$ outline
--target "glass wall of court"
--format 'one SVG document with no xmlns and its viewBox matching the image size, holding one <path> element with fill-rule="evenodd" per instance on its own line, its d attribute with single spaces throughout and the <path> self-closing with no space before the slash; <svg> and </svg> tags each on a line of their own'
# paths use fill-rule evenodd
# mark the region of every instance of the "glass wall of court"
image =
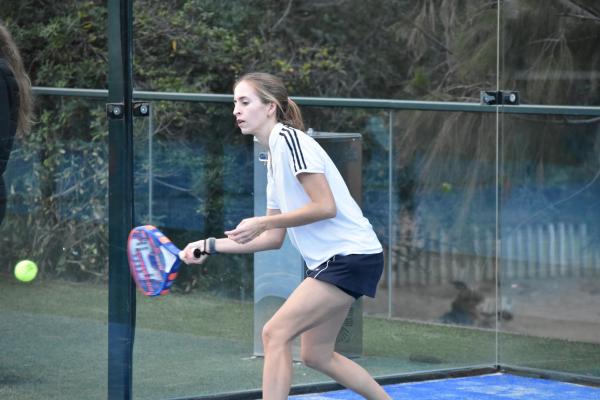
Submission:
<svg viewBox="0 0 600 400">
<path fill-rule="evenodd" d="M 230 95 L 232 77 L 248 68 L 277 72 L 291 82 L 291 92 L 301 105 L 307 126 L 317 132 L 356 134 L 360 152 L 346 152 L 351 159 L 350 186 L 360 182 L 357 198 L 384 246 L 386 266 L 376 299 L 362 299 L 360 314 L 347 324 L 346 335 L 357 335 L 360 353 L 351 356 L 377 378 L 501 367 L 599 380 L 600 233 L 595 223 L 600 194 L 598 58 L 592 50 L 600 34 L 592 8 L 564 10 L 559 2 L 508 2 L 455 6 L 434 2 L 381 2 L 234 2 L 227 6 L 208 1 L 186 1 L 176 7 L 150 2 L 134 1 L 134 96 L 152 106 L 150 116 L 134 118 L 134 222 L 159 226 L 178 246 L 205 236 L 216 236 L 254 213 L 257 197 L 256 177 L 260 170 L 255 144 L 233 127 L 231 98 L 204 96 L 211 93 Z M 108 175 L 107 92 L 100 76 L 68 76 L 63 65 L 40 64 L 41 46 L 32 46 L 23 13 L 16 5 L 0 13 L 22 44 L 25 61 L 32 64 L 36 98 L 36 123 L 31 134 L 17 140 L 5 176 L 9 190 L 8 212 L 0 228 L 1 287 L 0 398 L 106 398 L 108 374 Z M 133 398 L 191 398 L 237 393 L 255 393 L 260 389 L 262 360 L 256 349 L 256 258 L 251 255 L 219 255 L 201 266 L 183 267 L 172 293 L 156 299 L 137 294 L 133 371 Z M 55 10 L 46 10 L 32 21 L 46 25 L 47 46 L 60 46 L 60 30 L 94 36 L 98 51 L 106 50 L 102 38 L 109 15 L 92 1 L 88 9 L 68 1 Z M 480 91 L 517 90 L 522 104 L 502 107 L 480 104 Z M 11 274 L 15 263 L 23 258 L 36 261 L 41 271 L 33 282 L 21 283 Z M 329 378 L 294 362 L 294 383 L 297 387 L 331 382 Z M 65 47 L 64 57 L 78 58 Z"/>
</svg>

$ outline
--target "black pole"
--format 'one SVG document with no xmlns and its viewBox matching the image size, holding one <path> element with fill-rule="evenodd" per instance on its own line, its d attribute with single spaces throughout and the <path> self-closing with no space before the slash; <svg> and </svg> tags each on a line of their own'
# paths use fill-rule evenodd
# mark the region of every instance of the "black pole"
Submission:
<svg viewBox="0 0 600 400">
<path fill-rule="evenodd" d="M 109 114 L 109 268 L 108 333 L 108 399 L 129 400 L 132 396 L 132 362 L 135 327 L 135 288 L 127 267 L 126 244 L 129 231 L 133 223 L 133 149 L 132 128 L 132 0 L 108 0 L 108 48 L 109 56 L 108 95 L 109 103 L 121 107 L 119 112 Z"/>
</svg>

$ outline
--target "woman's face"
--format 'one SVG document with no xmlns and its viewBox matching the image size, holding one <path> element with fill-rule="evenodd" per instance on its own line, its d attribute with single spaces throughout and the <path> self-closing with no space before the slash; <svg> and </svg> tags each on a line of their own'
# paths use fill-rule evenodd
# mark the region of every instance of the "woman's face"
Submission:
<svg viewBox="0 0 600 400">
<path fill-rule="evenodd" d="M 234 88 L 234 108 L 233 112 L 238 126 L 243 134 L 269 134 L 275 122 L 275 106 L 273 103 L 265 104 L 261 101 L 253 86 L 246 81 L 242 81 Z"/>
</svg>

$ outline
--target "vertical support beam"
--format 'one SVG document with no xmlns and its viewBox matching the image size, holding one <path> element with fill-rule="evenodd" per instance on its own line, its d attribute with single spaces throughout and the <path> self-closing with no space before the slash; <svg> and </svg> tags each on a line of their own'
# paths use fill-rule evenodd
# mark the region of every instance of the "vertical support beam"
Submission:
<svg viewBox="0 0 600 400">
<path fill-rule="evenodd" d="M 133 179 L 132 98 L 132 0 L 108 0 L 108 11 L 109 91 L 108 98 L 110 103 L 123 103 L 123 118 L 109 118 L 109 259 L 108 344 L 108 399 L 129 400 L 132 396 L 132 361 L 135 326 L 135 288 L 127 267 L 126 244 L 128 233 L 133 224 Z"/>
</svg>

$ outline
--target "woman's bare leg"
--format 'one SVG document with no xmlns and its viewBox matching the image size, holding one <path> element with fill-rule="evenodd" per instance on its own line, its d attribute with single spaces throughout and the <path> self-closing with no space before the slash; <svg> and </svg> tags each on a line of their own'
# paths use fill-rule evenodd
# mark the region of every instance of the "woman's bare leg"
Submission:
<svg viewBox="0 0 600 400">
<path fill-rule="evenodd" d="M 335 343 L 338 333 L 346 317 L 347 312 L 334 315 L 328 320 L 317 326 L 301 334 L 301 356 L 304 364 L 329 376 L 342 385 L 369 399 L 387 400 L 391 399 L 381 386 L 376 382 L 364 368 L 346 357 L 334 351 Z M 349 296 L 341 291 L 344 295 Z"/>
<path fill-rule="evenodd" d="M 335 340 L 354 299 L 333 285 L 307 277 L 298 287 L 263 328 L 263 343 L 265 354 L 263 373 L 263 399 L 268 400 L 278 400 L 287 399 L 292 379 L 292 361 L 291 346 L 293 339 L 302 333 L 302 357 L 307 365 L 328 375 L 343 385 L 370 399 L 390 400 L 389 396 L 362 367 L 350 360 L 334 352 Z"/>
<path fill-rule="evenodd" d="M 352 298 L 334 286 L 308 277 L 298 287 L 269 321 L 265 325 L 262 333 L 265 356 L 263 371 L 263 399 L 268 400 L 278 400 L 287 399 L 292 379 L 292 363 L 291 344 L 295 337 L 308 330 L 322 324 L 339 315 L 346 315 L 353 301 Z M 333 341 L 337 335 L 337 331 L 333 335 Z"/>
</svg>

